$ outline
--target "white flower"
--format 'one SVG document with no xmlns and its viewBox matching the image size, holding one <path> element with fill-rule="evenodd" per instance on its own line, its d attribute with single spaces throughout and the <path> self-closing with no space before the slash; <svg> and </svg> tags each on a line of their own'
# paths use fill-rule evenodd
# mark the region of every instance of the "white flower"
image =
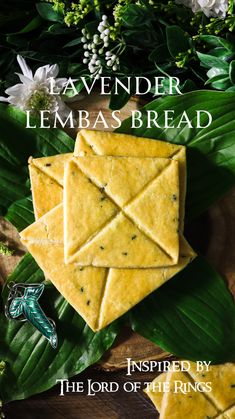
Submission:
<svg viewBox="0 0 235 419">
<path fill-rule="evenodd" d="M 176 0 L 176 3 L 185 5 L 187 7 L 191 8 L 194 13 L 201 11 L 208 17 L 214 17 L 225 18 L 228 8 L 228 0 Z"/>
<path fill-rule="evenodd" d="M 88 65 L 88 69 L 92 77 L 99 78 L 103 71 L 105 63 L 106 62 L 107 67 L 111 67 L 113 71 L 117 71 L 119 68 L 119 58 L 114 54 L 110 51 L 103 51 L 108 48 L 111 40 L 110 33 L 110 27 L 107 16 L 103 14 L 102 19 L 97 28 L 98 33 L 94 34 L 92 37 L 84 27 L 81 32 L 83 36 L 82 38 L 84 53 L 83 63 Z M 105 56 L 106 57 L 102 57 L 104 53 L 105 52 Z M 113 48 L 114 50 L 117 46 Z M 91 41 L 88 40 L 91 39 Z"/>
<path fill-rule="evenodd" d="M 7 102 L 24 111 L 29 110 L 36 114 L 43 110 L 48 110 L 52 113 L 55 112 L 59 112 L 62 117 L 66 117 L 71 110 L 66 105 L 59 94 L 54 94 L 54 93 L 60 93 L 68 80 L 65 78 L 56 78 L 59 72 L 59 68 L 57 64 L 53 65 L 46 65 L 38 68 L 34 75 L 24 59 L 18 54 L 17 59 L 23 74 L 17 73 L 21 82 L 5 90 L 8 97 L 0 97 L 0 101 Z M 53 93 L 51 91 L 51 86 L 53 86 Z"/>
</svg>

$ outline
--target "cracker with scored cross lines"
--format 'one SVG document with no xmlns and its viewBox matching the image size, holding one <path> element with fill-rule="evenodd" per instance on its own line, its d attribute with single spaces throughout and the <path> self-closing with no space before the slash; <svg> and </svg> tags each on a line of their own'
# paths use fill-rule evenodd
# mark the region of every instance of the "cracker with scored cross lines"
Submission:
<svg viewBox="0 0 235 419">
<path fill-rule="evenodd" d="M 185 202 L 186 188 L 186 149 L 184 146 L 163 141 L 147 138 L 138 137 L 133 135 L 117 133 L 105 131 L 106 132 L 83 129 L 78 134 L 76 140 L 74 152 L 74 156 L 100 155 L 113 156 L 151 157 L 166 158 L 178 161 L 179 167 L 180 203 L 179 213 L 180 223 L 180 230 L 183 231 L 184 223 Z"/>
<path fill-rule="evenodd" d="M 179 212 L 180 210 L 180 230 L 183 231 L 184 219 L 184 212 L 186 188 L 186 149 L 184 146 L 162 141 L 138 137 L 130 135 L 108 132 L 87 130 L 83 129 L 78 133 L 75 145 L 74 156 L 95 155 L 127 156 L 140 157 L 149 157 L 168 158 L 178 161 L 179 165 L 180 205 Z M 72 157 L 72 153 L 64 154 L 34 159 L 29 158 L 29 165 L 35 217 L 37 219 L 62 201 L 63 193 L 63 185 L 64 165 Z"/>
<path fill-rule="evenodd" d="M 235 375 L 235 363 L 227 363 L 219 365 L 210 365 L 208 372 L 205 367 L 202 371 L 197 371 L 197 364 L 188 360 L 190 367 L 189 371 L 185 372 L 180 371 L 174 372 L 162 373 L 153 380 L 144 391 L 150 398 L 160 414 L 160 419 L 181 419 L 185 417 L 192 419 L 235 419 L 235 385 L 234 381 Z M 187 388 L 191 383 L 192 387 Z M 209 382 L 209 387 L 206 386 Z"/>
<path fill-rule="evenodd" d="M 83 154 L 81 138 L 87 148 L 87 152 L 90 156 L 101 155 L 111 153 L 117 156 L 127 156 L 132 153 L 136 157 L 154 157 L 167 158 L 170 164 L 172 159 L 178 162 L 179 172 L 180 197 L 179 202 L 180 211 L 179 222 L 180 226 L 179 239 L 179 258 L 177 264 L 155 268 L 123 268 L 83 267 L 75 263 L 65 264 L 64 259 L 64 236 L 63 232 L 64 224 L 63 203 L 64 167 L 72 158 L 72 153 L 34 159 L 30 159 L 29 164 L 31 184 L 36 221 L 21 233 L 21 239 L 47 276 L 66 299 L 85 320 L 93 330 L 99 330 L 123 314 L 185 267 L 196 255 L 182 235 L 183 221 L 182 205 L 184 207 L 186 167 L 185 156 L 185 147 L 160 141 L 104 132 L 98 132 L 82 130 L 77 136 L 76 147 Z M 115 214 L 126 201 L 131 203 L 133 190 L 135 184 L 134 177 L 129 180 L 130 184 L 118 195 L 118 202 L 114 202 L 112 198 L 106 202 L 106 215 Z M 98 198 L 100 204 L 104 203 L 104 190 L 101 186 L 94 196 Z M 152 182 L 151 177 L 155 169 L 153 164 L 151 173 L 143 174 L 143 182 Z M 92 217 L 95 223 L 100 222 L 101 218 Z M 136 240 L 136 233 L 131 236 L 132 242 Z M 88 146 L 92 141 L 96 143 L 95 147 Z M 98 188 L 89 181 L 90 186 Z M 115 182 L 110 185 L 115 187 Z"/>
<path fill-rule="evenodd" d="M 179 197 L 178 162 L 168 159 L 127 157 L 91 156 L 87 157 L 78 157 L 68 162 L 65 170 L 64 193 L 65 263 L 77 263 L 81 266 L 92 266 L 126 268 L 141 268 L 159 267 L 177 264 L 179 253 Z"/>
<path fill-rule="evenodd" d="M 63 191 L 64 169 L 65 163 L 71 159 L 72 154 L 68 153 L 58 155 L 34 159 L 30 156 L 29 161 L 29 169 L 33 202 L 35 219 L 38 219 L 63 201 Z"/>
<path fill-rule="evenodd" d="M 21 232 L 21 241 L 25 245 L 47 277 L 74 308 L 85 320 L 94 331 L 101 329 L 125 313 L 149 294 L 162 285 L 186 266 L 196 255 L 183 237 L 180 235 L 180 254 L 178 263 L 176 265 L 167 267 L 150 269 L 124 269 L 85 267 L 79 267 L 76 263 L 66 265 L 64 261 L 63 224 L 63 204 L 60 204 Z"/>
</svg>

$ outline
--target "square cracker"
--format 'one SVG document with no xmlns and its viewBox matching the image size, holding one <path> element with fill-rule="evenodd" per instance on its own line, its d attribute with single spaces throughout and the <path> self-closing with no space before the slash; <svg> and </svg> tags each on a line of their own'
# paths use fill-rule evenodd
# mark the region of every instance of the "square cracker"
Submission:
<svg viewBox="0 0 235 419">
<path fill-rule="evenodd" d="M 232 407 L 222 413 L 218 416 L 217 415 L 216 419 L 235 419 L 235 406 Z"/>
<path fill-rule="evenodd" d="M 66 263 L 76 263 L 82 266 L 92 266 L 124 268 L 143 268 L 169 266 L 177 263 L 179 254 L 179 201 L 178 162 L 168 159 L 128 157 L 94 156 L 78 157 L 68 162 L 65 170 L 64 191 L 65 260 Z"/>
<path fill-rule="evenodd" d="M 210 401 L 205 397 L 203 393 L 193 390 L 189 391 L 188 390 L 184 393 L 176 389 L 176 383 L 179 382 L 181 386 L 186 385 L 186 389 L 191 382 L 187 374 L 180 371 L 178 372 L 169 372 L 165 375 L 162 378 L 169 382 L 169 391 L 166 392 L 157 397 L 153 395 L 154 391 L 150 393 L 150 398 L 155 403 L 156 398 L 156 406 L 160 413 L 160 419 L 184 419 L 182 418 L 199 419 L 212 418 L 219 412 Z M 161 380 L 161 376 L 157 379 Z"/>
<path fill-rule="evenodd" d="M 162 384 L 164 384 L 167 380 L 167 372 L 164 372 L 159 375 L 149 384 L 147 388 L 144 389 L 145 394 L 146 393 L 153 403 L 159 413 L 161 410 L 162 402 L 164 394 L 164 391 L 159 391 L 159 389 L 163 390 Z"/>
<path fill-rule="evenodd" d="M 209 365 L 209 371 L 197 371 L 197 367 L 195 363 L 191 362 L 190 365 L 190 370 L 189 372 L 193 379 L 198 382 L 212 382 L 212 391 L 208 394 L 208 398 L 210 398 L 217 408 L 222 411 L 235 403 L 235 363 L 227 363 L 219 365 Z"/>
<path fill-rule="evenodd" d="M 33 202 L 35 218 L 36 220 L 62 202 L 63 198 L 63 191 L 64 169 L 65 163 L 71 159 L 73 153 L 69 153 L 52 156 L 33 159 L 31 156 L 29 159 L 29 169 Z"/>
<path fill-rule="evenodd" d="M 169 158 L 178 161 L 179 165 L 180 202 L 180 230 L 183 231 L 184 225 L 185 200 L 186 192 L 186 147 L 181 145 L 169 143 L 169 142 L 139 137 L 131 135 L 117 133 L 105 131 L 106 132 L 82 129 L 77 135 L 74 152 L 74 156 L 98 155 L 121 156 L 144 157 L 148 157 Z"/>
<path fill-rule="evenodd" d="M 76 141 L 74 155 L 102 155 L 123 156 L 146 157 L 170 158 L 179 162 L 180 205 L 180 230 L 183 231 L 184 221 L 184 212 L 186 188 L 186 147 L 157 140 L 142 138 L 130 135 L 120 134 L 100 131 L 82 130 L 78 133 Z M 64 165 L 73 155 L 69 154 L 62 154 L 54 156 L 34 159 L 30 158 L 29 162 L 29 166 L 33 199 L 35 218 L 37 219 L 55 206 L 62 202 Z"/>
<path fill-rule="evenodd" d="M 38 264 L 58 290 L 83 318 L 94 331 L 100 330 L 119 317 L 185 267 L 195 255 L 193 251 L 182 236 L 180 240 L 180 257 L 177 265 L 161 268 L 151 269 L 110 269 L 90 267 L 80 267 L 76 264 L 71 264 L 65 265 L 63 257 L 64 248 L 63 237 L 63 205 L 60 204 L 24 230 L 21 234 L 21 240 L 35 259 Z"/>
<path fill-rule="evenodd" d="M 71 159 L 71 154 L 34 159 L 30 159 L 29 165 L 35 213 L 36 218 L 46 215 L 40 222 L 36 222 L 22 233 L 22 240 L 28 248 L 48 277 L 62 294 L 87 322 L 93 330 L 100 330 L 128 310 L 186 266 L 195 256 L 195 254 L 184 238 L 180 236 L 180 257 L 177 265 L 168 268 L 148 269 L 125 269 L 79 268 L 75 264 L 67 265 L 63 264 L 63 216 L 62 205 L 56 206 L 62 202 L 63 188 L 64 166 L 67 161 Z M 118 138 L 123 147 L 123 153 L 118 146 L 116 155 L 128 155 L 130 151 L 134 156 L 171 157 L 179 162 L 180 170 L 181 200 L 184 205 L 186 177 L 185 154 L 185 147 L 175 145 L 159 141 L 142 139 L 136 137 L 115 135 L 115 142 L 109 133 L 97 133 L 97 138 L 104 138 L 116 147 Z M 99 154 L 104 155 L 108 143 L 99 145 Z M 38 240 L 38 231 L 44 231 L 42 241 Z M 127 147 L 123 141 L 124 137 L 129 142 Z M 49 225 L 51 233 L 47 234 L 46 230 Z M 89 146 L 90 153 L 95 154 L 94 150 Z M 181 214 L 180 222 L 183 227 L 183 219 Z M 83 129 L 81 135 L 86 134 Z M 77 144 L 80 137 L 78 133 Z M 111 152 L 115 154 L 115 149 Z"/>
<path fill-rule="evenodd" d="M 192 376 L 192 382 L 197 382 L 204 383 L 209 382 L 211 383 L 212 391 L 206 393 L 206 397 L 213 405 L 216 408 L 217 412 L 213 417 L 217 419 L 235 419 L 235 385 L 234 381 L 235 373 L 235 363 L 227 363 L 219 365 L 210 365 L 209 371 L 197 371 L 197 364 L 188 360 L 190 364 L 190 369 L 187 374 L 180 372 L 180 379 L 181 379 L 184 374 L 186 380 L 190 380 L 189 376 Z M 158 411 L 161 412 L 164 393 L 159 391 L 157 386 L 159 382 L 162 383 L 168 380 L 174 380 L 179 379 L 177 375 L 167 375 L 167 373 L 163 373 L 158 376 L 150 383 L 149 388 L 144 390 L 145 392 L 150 398 Z M 185 403 L 186 398 L 184 399 L 182 394 L 179 396 L 175 396 L 179 398 L 179 404 Z M 197 405 L 195 404 L 194 410 L 197 412 Z M 210 417 L 208 412 L 205 417 Z M 180 415 L 178 419 L 182 419 Z M 188 408 L 188 402 L 187 404 L 186 408 Z"/>
</svg>

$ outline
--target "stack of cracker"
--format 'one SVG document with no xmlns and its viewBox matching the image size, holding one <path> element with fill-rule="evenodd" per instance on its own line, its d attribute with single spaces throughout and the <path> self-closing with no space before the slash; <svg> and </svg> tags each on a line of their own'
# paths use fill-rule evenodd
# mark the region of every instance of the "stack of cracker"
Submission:
<svg viewBox="0 0 235 419">
<path fill-rule="evenodd" d="M 185 267 L 196 255 L 183 237 L 185 193 L 186 189 L 186 151 L 184 146 L 171 144 L 166 142 L 107 132 L 83 130 L 78 133 L 73 154 L 65 154 L 29 160 L 29 167 L 34 209 L 36 221 L 21 233 L 21 240 L 35 259 L 47 277 L 94 331 L 100 330 L 119 317 Z"/>
</svg>

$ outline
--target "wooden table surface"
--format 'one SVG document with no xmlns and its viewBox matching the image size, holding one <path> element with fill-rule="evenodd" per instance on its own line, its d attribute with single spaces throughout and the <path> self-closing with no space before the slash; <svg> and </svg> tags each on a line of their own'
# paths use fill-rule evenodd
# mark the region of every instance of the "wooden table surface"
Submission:
<svg viewBox="0 0 235 419">
<path fill-rule="evenodd" d="M 144 394 L 142 390 L 137 393 L 127 393 L 122 388 L 123 384 L 130 378 L 125 375 L 126 371 L 107 372 L 96 370 L 93 368 L 86 369 L 86 371 L 70 381 L 82 381 L 86 383 L 88 379 L 99 382 L 103 381 L 107 382 L 114 381 L 119 383 L 121 389 L 116 393 L 99 393 L 95 396 L 87 396 L 86 393 L 68 393 L 64 396 L 59 396 L 60 392 L 60 386 L 58 385 L 49 391 L 20 402 L 13 402 L 6 406 L 4 410 L 7 419 L 103 419 L 156 419 L 158 416 L 155 408 L 148 397 Z M 144 381 L 150 382 L 155 378 L 156 373 L 136 373 L 131 378 L 132 381 L 141 382 L 144 389 Z"/>
</svg>

